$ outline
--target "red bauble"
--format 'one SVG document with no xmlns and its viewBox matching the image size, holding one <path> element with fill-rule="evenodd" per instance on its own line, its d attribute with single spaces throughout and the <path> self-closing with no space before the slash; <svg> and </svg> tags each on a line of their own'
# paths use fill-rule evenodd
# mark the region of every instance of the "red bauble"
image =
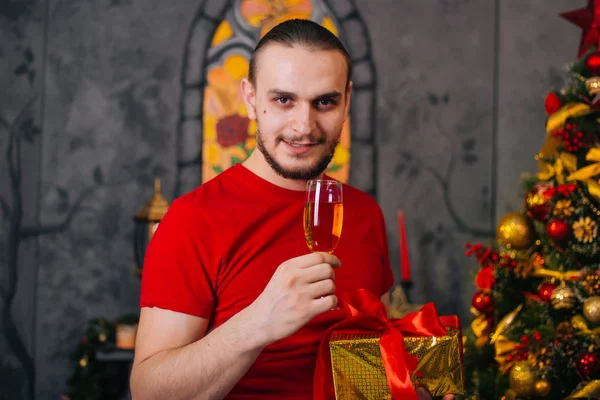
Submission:
<svg viewBox="0 0 600 400">
<path fill-rule="evenodd" d="M 549 282 L 545 282 L 540 285 L 538 290 L 539 296 L 539 298 L 543 301 L 550 304 L 552 292 L 558 286 Z"/>
<path fill-rule="evenodd" d="M 546 182 L 537 182 L 527 193 L 525 199 L 525 205 L 529 216 L 534 219 L 541 221 L 546 220 L 549 212 L 548 200 L 552 197 L 553 191 L 549 190 L 553 188 L 553 184 Z"/>
<path fill-rule="evenodd" d="M 491 296 L 482 292 L 476 292 L 472 299 L 472 304 L 475 309 L 480 312 L 485 313 L 490 313 L 493 309 L 494 305 Z"/>
<path fill-rule="evenodd" d="M 600 359 L 596 353 L 587 351 L 585 351 L 579 354 L 575 362 L 576 370 L 582 379 L 594 379 L 600 376 Z"/>
<path fill-rule="evenodd" d="M 596 52 L 598 53 L 593 53 L 588 56 L 586 60 L 586 66 L 591 73 L 594 74 L 598 74 L 600 71 L 600 53 Z"/>
<path fill-rule="evenodd" d="M 551 239 L 556 242 L 559 242 L 567 238 L 571 234 L 571 229 L 568 223 L 564 221 L 560 220 L 551 220 L 547 226 L 547 232 Z"/>
<path fill-rule="evenodd" d="M 550 115 L 554 113 L 560 109 L 562 105 L 560 98 L 554 93 L 553 92 L 549 92 L 546 97 L 545 100 L 545 111 L 547 115 Z"/>
</svg>

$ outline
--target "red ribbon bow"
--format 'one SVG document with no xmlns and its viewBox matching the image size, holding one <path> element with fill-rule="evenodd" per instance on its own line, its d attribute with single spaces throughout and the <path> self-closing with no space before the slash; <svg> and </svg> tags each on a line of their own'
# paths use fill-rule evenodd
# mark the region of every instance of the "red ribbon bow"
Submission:
<svg viewBox="0 0 600 400">
<path fill-rule="evenodd" d="M 362 332 L 374 332 L 381 333 L 380 342 L 380 348 L 392 399 L 418 400 L 415 390 L 410 379 L 411 373 L 416 367 L 418 360 L 407 351 L 403 343 L 404 335 L 413 336 L 431 336 L 440 337 L 446 335 L 446 330 L 439 317 L 433 303 L 428 303 L 423 306 L 420 311 L 411 313 L 400 319 L 388 319 L 386 307 L 378 298 L 364 288 L 346 293 L 343 307 L 347 318 L 331 327 L 326 333 L 321 343 L 315 374 L 314 395 L 314 400 L 329 400 L 335 398 L 329 344 L 332 334 L 343 329 L 358 329 Z"/>
</svg>

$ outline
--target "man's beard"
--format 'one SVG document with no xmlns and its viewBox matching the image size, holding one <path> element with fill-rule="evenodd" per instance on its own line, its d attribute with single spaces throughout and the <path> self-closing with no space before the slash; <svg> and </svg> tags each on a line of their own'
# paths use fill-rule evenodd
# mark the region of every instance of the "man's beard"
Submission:
<svg viewBox="0 0 600 400">
<path fill-rule="evenodd" d="M 327 144 L 328 148 L 322 157 L 314 164 L 305 168 L 287 169 L 277 162 L 267 149 L 259 131 L 257 130 L 256 134 L 257 144 L 256 146 L 272 169 L 280 176 L 286 179 L 299 180 L 308 180 L 317 178 L 322 172 L 324 172 L 331 161 L 334 155 L 335 150 L 339 142 L 339 137 L 335 140 Z M 276 137 L 274 145 L 276 146 L 284 139 L 280 137 Z"/>
</svg>

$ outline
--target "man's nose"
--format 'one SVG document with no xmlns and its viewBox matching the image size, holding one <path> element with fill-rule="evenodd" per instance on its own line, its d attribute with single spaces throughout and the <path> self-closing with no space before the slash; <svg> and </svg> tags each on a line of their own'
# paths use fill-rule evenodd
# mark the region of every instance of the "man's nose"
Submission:
<svg viewBox="0 0 600 400">
<path fill-rule="evenodd" d="M 310 105 L 303 103 L 299 103 L 295 108 L 291 125 L 291 128 L 296 132 L 305 135 L 309 134 L 314 131 L 315 126 L 314 115 L 313 116 L 314 111 Z"/>
</svg>

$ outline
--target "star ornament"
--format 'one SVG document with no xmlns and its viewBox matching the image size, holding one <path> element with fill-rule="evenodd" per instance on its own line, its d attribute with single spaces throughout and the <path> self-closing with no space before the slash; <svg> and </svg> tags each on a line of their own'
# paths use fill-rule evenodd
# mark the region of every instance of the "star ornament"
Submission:
<svg viewBox="0 0 600 400">
<path fill-rule="evenodd" d="M 588 0 L 587 7 L 570 11 L 560 14 L 561 17 L 569 21 L 583 29 L 578 55 L 579 58 L 586 53 L 592 46 L 600 44 L 600 0 Z"/>
</svg>

